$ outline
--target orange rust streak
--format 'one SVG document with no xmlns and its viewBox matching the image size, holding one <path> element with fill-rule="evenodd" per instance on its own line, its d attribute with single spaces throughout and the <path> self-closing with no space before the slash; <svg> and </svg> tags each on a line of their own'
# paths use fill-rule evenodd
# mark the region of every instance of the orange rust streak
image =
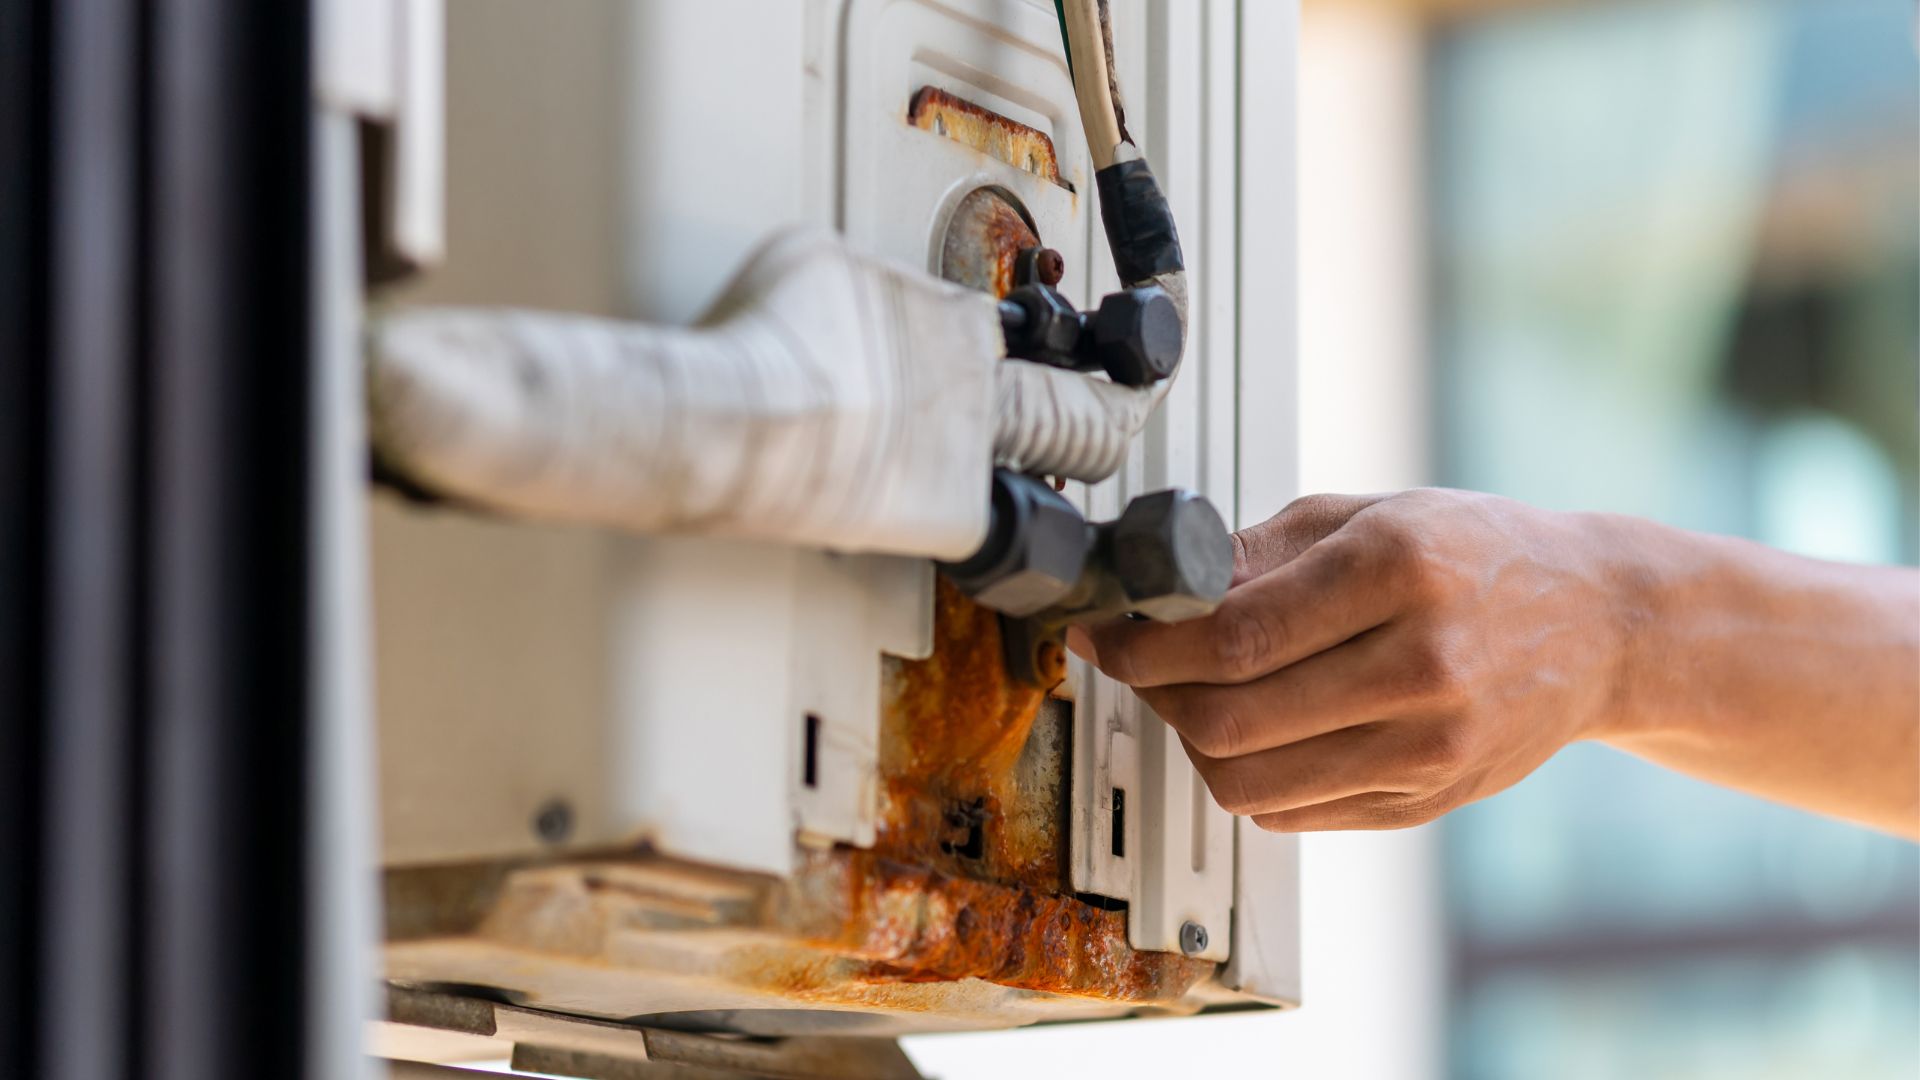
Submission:
<svg viewBox="0 0 1920 1080">
<path fill-rule="evenodd" d="M 847 860 L 853 890 L 850 951 L 870 957 L 866 977 L 875 981 L 928 982 L 978 978 L 1017 988 L 1137 1003 L 1176 1001 L 1211 969 L 1212 964 L 1169 953 L 1135 952 L 1127 943 L 1123 913 L 1100 910 L 1071 897 L 1042 895 L 1030 890 L 952 877 L 853 850 L 837 855 Z"/>
<path fill-rule="evenodd" d="M 1038 246 L 1038 240 L 1033 231 L 1015 209 L 1001 199 L 994 198 L 993 208 L 982 223 L 984 246 L 992 254 L 994 261 L 991 271 L 991 292 L 998 298 L 1004 298 L 1016 286 L 1015 275 L 1020 251 Z"/>
<path fill-rule="evenodd" d="M 899 727 L 897 739 L 883 740 L 882 769 L 890 778 L 933 782 L 939 786 L 984 793 L 989 780 L 1007 774 L 1024 745 L 1047 688 L 1020 685 L 1008 676 L 997 614 L 968 600 L 946 578 L 940 578 L 936 600 L 936 644 L 933 658 L 904 664 L 890 717 Z"/>
<path fill-rule="evenodd" d="M 930 85 L 916 92 L 909 105 L 908 121 L 917 128 L 938 134 L 970 147 L 1013 167 L 1039 176 L 1057 185 L 1071 189 L 1062 179 L 1054 146 L 1049 136 L 1030 126 L 1022 124 Z"/>
<path fill-rule="evenodd" d="M 818 943 L 857 962 L 845 976 L 870 986 L 949 982 L 973 977 L 1020 989 L 1134 1004 L 1177 1002 L 1213 968 L 1211 964 L 1170 953 L 1134 951 L 1127 942 L 1126 914 L 1095 907 L 1074 897 L 1065 872 L 1065 828 L 1059 790 L 1022 789 L 1022 755 L 1047 692 L 1064 676 L 1065 658 L 1057 642 L 1041 642 L 1034 659 L 1048 686 L 1024 685 L 1009 674 L 999 618 L 941 578 L 936 591 L 934 650 L 927 661 L 897 661 L 887 685 L 880 753 L 884 805 L 873 850 L 840 849 L 818 855 L 808 878 L 821 886 L 811 932 Z M 969 855 L 955 851 L 972 822 L 980 822 L 979 851 Z"/>
</svg>

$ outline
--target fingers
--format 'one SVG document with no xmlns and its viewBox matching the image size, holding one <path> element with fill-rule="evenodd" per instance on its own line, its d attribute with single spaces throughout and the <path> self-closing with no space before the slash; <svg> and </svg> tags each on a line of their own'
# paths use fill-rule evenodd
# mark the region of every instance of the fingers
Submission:
<svg viewBox="0 0 1920 1080">
<path fill-rule="evenodd" d="M 1398 829 L 1432 821 L 1463 802 L 1473 778 L 1465 776 L 1451 783 L 1438 784 L 1419 751 L 1403 752 L 1406 746 L 1388 726 L 1373 725 L 1345 729 L 1275 750 L 1226 759 L 1207 758 L 1188 745 L 1188 754 L 1219 806 L 1237 816 L 1247 816 L 1263 830 L 1278 832 Z"/>
<path fill-rule="evenodd" d="M 1282 833 L 1401 829 L 1434 821 L 1460 802 L 1451 792 L 1431 794 L 1373 791 L 1313 805 L 1255 815 L 1250 819 L 1263 830 Z"/>
<path fill-rule="evenodd" d="M 1405 664 L 1403 651 L 1385 631 L 1374 631 L 1342 646 L 1327 650 L 1249 683 L 1233 685 L 1193 684 L 1142 689 L 1139 696 L 1196 751 L 1212 758 L 1227 758 L 1273 749 L 1355 725 L 1394 716 L 1404 716 L 1432 704 L 1431 685 Z"/>
<path fill-rule="evenodd" d="M 1250 580 L 1293 560 L 1313 545 L 1339 529 L 1353 515 L 1386 497 L 1381 495 L 1346 495 L 1322 494 L 1300 497 L 1268 520 L 1234 533 L 1235 552 L 1234 586 Z"/>
<path fill-rule="evenodd" d="M 1381 727 L 1365 726 L 1342 729 L 1278 749 L 1222 759 L 1209 757 L 1188 746 L 1188 754 L 1218 804 L 1230 813 L 1244 817 L 1275 814 L 1373 792 L 1402 780 L 1410 786 L 1417 780 L 1413 767 L 1396 768 L 1394 739 Z"/>
<path fill-rule="evenodd" d="M 1237 684 L 1254 680 L 1344 642 L 1389 620 L 1403 599 L 1394 587 L 1395 574 L 1371 558 L 1365 538 L 1335 533 L 1296 558 L 1231 590 L 1213 615 L 1183 623 L 1114 622 L 1075 636 L 1071 644 L 1110 677 L 1138 688 L 1183 683 Z"/>
</svg>

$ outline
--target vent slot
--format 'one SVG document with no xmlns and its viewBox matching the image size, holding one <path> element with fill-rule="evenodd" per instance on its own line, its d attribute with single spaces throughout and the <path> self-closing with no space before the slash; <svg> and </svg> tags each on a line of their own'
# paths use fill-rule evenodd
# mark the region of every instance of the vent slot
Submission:
<svg viewBox="0 0 1920 1080">
<path fill-rule="evenodd" d="M 818 755 L 821 720 L 817 714 L 807 713 L 804 718 L 803 753 L 803 783 L 806 788 L 813 789 L 818 787 Z"/>
<path fill-rule="evenodd" d="M 1053 142 L 1047 134 L 982 107 L 936 87 L 924 86 L 912 95 L 906 119 L 914 127 L 969 147 L 1012 167 L 1040 177 L 1068 191 L 1073 191 L 1073 186 L 1062 178 Z"/>
</svg>

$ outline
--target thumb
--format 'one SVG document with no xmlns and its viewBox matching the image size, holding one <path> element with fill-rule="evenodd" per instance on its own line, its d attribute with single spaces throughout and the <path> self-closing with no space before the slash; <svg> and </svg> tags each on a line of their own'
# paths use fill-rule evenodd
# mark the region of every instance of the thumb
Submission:
<svg viewBox="0 0 1920 1080">
<path fill-rule="evenodd" d="M 1234 533 L 1235 565 L 1232 584 L 1236 586 L 1290 562 L 1316 543 L 1341 528 L 1352 516 L 1389 496 L 1378 494 L 1366 495 L 1317 494 L 1299 497 L 1269 519 Z"/>
</svg>

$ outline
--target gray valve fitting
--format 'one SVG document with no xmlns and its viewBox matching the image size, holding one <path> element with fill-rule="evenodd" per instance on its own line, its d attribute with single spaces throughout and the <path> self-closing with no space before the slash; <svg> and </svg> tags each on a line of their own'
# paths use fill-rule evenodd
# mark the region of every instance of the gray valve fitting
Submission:
<svg viewBox="0 0 1920 1080">
<path fill-rule="evenodd" d="M 1171 376 L 1178 364 L 1185 339 L 1178 308 L 1167 292 L 1156 286 L 1133 287 L 1104 297 L 1096 311 L 1077 312 L 1060 292 L 1035 280 L 1015 288 L 999 303 L 1002 331 L 1009 356 L 1078 371 L 1104 370 L 1114 382 L 1131 387 L 1149 386 Z"/>
<path fill-rule="evenodd" d="M 1168 490 L 1135 497 L 1116 521 L 1091 526 L 1070 503 L 1040 479 L 1000 469 L 994 475 L 991 522 L 986 543 L 966 561 L 941 567 L 963 591 L 987 608 L 1052 626 L 1101 621 L 1133 613 L 1164 621 L 1177 621 L 1205 615 L 1216 608 L 1232 580 L 1233 550 L 1226 524 L 1206 499 L 1187 491 Z"/>
<path fill-rule="evenodd" d="M 1232 583 L 1233 546 L 1225 523 L 1209 501 L 1191 492 L 1171 488 L 1133 498 L 1117 520 L 1103 527 L 1110 548 L 1112 569 L 1127 596 L 1132 611 L 1160 621 L 1181 621 L 1211 613 Z"/>
<path fill-rule="evenodd" d="M 961 563 L 941 564 L 941 569 L 967 594 L 986 607 L 1017 617 L 1028 617 L 1064 601 L 1082 578 L 1095 542 L 1095 531 L 1066 499 L 1042 481 L 1001 469 L 994 474 L 988 536 L 979 550 Z"/>
</svg>

